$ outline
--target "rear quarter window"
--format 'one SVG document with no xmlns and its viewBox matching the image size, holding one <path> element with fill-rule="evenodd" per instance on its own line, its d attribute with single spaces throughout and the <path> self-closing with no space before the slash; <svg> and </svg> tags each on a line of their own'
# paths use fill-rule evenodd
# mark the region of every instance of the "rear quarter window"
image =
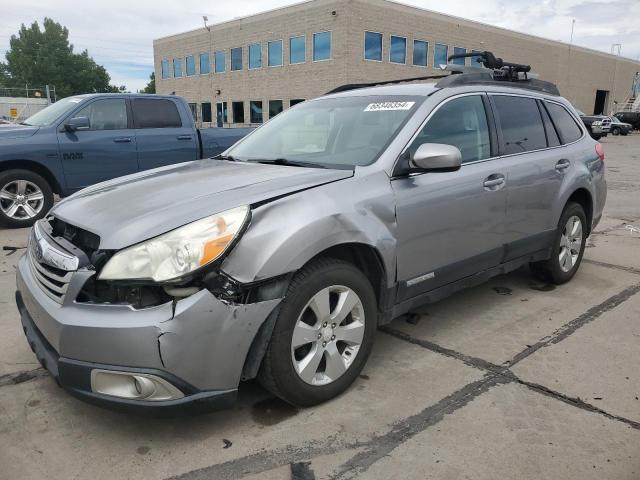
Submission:
<svg viewBox="0 0 640 480">
<path fill-rule="evenodd" d="M 560 136 L 563 144 L 574 142 L 582 136 L 582 131 L 573 117 L 563 106 L 555 103 L 545 102 L 545 104 Z"/>
<path fill-rule="evenodd" d="M 152 128 L 173 128 L 182 127 L 182 122 L 177 107 L 173 101 L 166 99 L 133 99 L 132 105 L 135 128 L 141 129 Z"/>
<path fill-rule="evenodd" d="M 504 144 L 504 154 L 512 154 L 547 148 L 547 142 L 542 119 L 535 99 L 526 97 L 499 95 L 492 96 L 496 108 Z"/>
</svg>

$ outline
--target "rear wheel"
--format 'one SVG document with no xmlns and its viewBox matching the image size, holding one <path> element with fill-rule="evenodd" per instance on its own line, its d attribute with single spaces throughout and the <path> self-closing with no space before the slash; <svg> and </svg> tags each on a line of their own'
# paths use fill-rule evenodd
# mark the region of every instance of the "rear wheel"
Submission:
<svg viewBox="0 0 640 480">
<path fill-rule="evenodd" d="M 330 399 L 346 390 L 363 368 L 371 350 L 377 323 L 377 309 L 374 291 L 365 275 L 351 264 L 337 259 L 320 259 L 308 265 L 295 276 L 281 305 L 272 336 L 258 378 L 262 385 L 276 395 L 290 403 L 302 406 L 315 405 Z"/>
<path fill-rule="evenodd" d="M 39 219 L 45 216 L 53 204 L 54 199 L 52 189 L 45 179 L 32 171 L 16 169 L 0 172 L 0 226 L 14 228 L 28 227 L 32 225 Z"/>
<path fill-rule="evenodd" d="M 575 275 L 581 263 L 587 236 L 587 222 L 583 207 L 577 203 L 571 202 L 566 206 L 560 219 L 553 244 L 551 257 L 546 261 L 531 263 L 531 269 L 534 274 L 545 281 L 556 284 L 566 283 Z"/>
</svg>

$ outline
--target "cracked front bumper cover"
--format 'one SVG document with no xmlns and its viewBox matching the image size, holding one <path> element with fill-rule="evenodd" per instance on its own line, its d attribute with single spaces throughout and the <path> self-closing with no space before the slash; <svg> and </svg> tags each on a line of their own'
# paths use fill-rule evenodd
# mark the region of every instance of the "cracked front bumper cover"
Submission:
<svg viewBox="0 0 640 480">
<path fill-rule="evenodd" d="M 175 307 L 170 303 L 145 309 L 135 310 L 125 305 L 93 305 L 66 301 L 62 307 L 45 295 L 35 281 L 24 257 L 18 262 L 16 298 L 27 336 L 39 359 L 59 382 L 73 393 L 91 401 L 104 401 L 143 408 L 155 406 L 159 403 L 120 399 L 93 393 L 87 379 L 92 368 L 152 373 L 166 379 L 182 390 L 187 385 L 186 398 L 172 402 L 178 404 L 223 392 L 228 396 L 237 389 L 246 357 L 256 332 L 281 300 L 277 299 L 249 304 L 232 304 L 221 301 L 207 290 L 203 290 L 189 297 L 176 302 Z M 85 380 L 69 382 L 68 371 L 86 371 Z"/>
</svg>

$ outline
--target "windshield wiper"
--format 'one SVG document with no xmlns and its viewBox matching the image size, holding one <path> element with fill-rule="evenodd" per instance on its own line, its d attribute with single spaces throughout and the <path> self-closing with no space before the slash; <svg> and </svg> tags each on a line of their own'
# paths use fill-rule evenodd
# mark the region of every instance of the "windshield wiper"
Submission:
<svg viewBox="0 0 640 480">
<path fill-rule="evenodd" d="M 266 164 L 270 164 L 291 166 L 313 168 L 321 168 L 328 169 L 327 165 L 317 163 L 302 161 L 297 161 L 284 158 L 276 158 L 274 159 L 251 159 L 247 160 L 248 162 Z"/>
<path fill-rule="evenodd" d="M 238 159 L 230 155 L 224 155 L 220 154 L 212 158 L 215 159 L 226 160 L 231 161 L 237 161 Z"/>
</svg>

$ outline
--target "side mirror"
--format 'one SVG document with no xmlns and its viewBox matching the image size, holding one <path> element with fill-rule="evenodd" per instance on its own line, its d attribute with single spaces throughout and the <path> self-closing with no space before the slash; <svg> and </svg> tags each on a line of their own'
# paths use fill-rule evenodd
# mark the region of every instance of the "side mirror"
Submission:
<svg viewBox="0 0 640 480">
<path fill-rule="evenodd" d="M 420 145 L 409 161 L 410 166 L 421 170 L 432 171 L 453 171 L 458 170 L 461 166 L 462 160 L 462 156 L 460 151 L 457 147 L 445 144 L 429 143 L 425 143 Z"/>
<path fill-rule="evenodd" d="M 88 130 L 90 129 L 90 123 L 88 117 L 75 117 L 68 120 L 65 124 L 65 130 L 71 132 L 75 131 Z"/>
</svg>

